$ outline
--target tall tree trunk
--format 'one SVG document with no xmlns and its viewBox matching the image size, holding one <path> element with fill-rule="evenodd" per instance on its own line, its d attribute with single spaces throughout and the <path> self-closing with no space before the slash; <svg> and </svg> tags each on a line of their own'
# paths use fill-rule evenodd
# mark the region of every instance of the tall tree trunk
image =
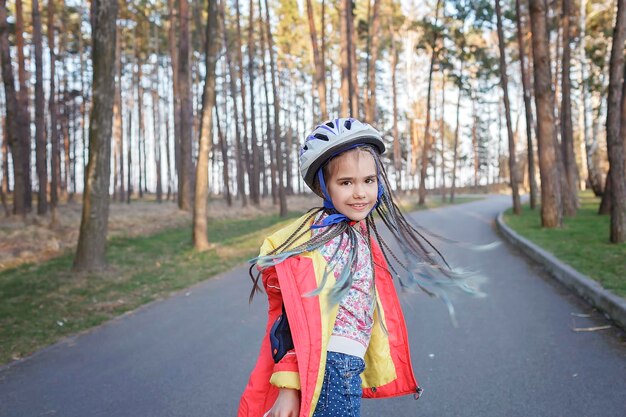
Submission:
<svg viewBox="0 0 626 417">
<path fill-rule="evenodd" d="M 450 194 L 450 202 L 453 203 L 454 202 L 456 187 L 457 172 L 458 150 L 458 146 L 460 130 L 460 109 L 462 93 L 462 89 L 460 85 L 459 88 L 457 101 L 456 108 L 456 116 L 455 133 L 454 142 L 453 157 L 452 180 Z M 463 74 L 464 65 L 465 63 L 462 58 L 460 65 L 460 74 Z"/>
<path fill-rule="evenodd" d="M 613 34 L 613 41 L 611 51 L 609 71 L 609 84 L 607 104 L 607 150 L 610 168 L 609 172 L 610 190 L 604 190 L 609 193 L 611 208 L 611 219 L 610 242 L 615 243 L 622 243 L 626 241 L 626 178 L 624 140 L 626 136 L 626 84 L 624 80 L 624 43 L 626 39 L 626 0 L 617 0 L 617 16 Z"/>
<path fill-rule="evenodd" d="M 267 72 L 265 60 L 264 58 L 262 61 L 263 84 L 265 103 L 266 128 L 265 133 L 266 141 L 270 162 L 270 175 L 272 199 L 273 206 L 279 203 L 278 177 L 276 160 L 277 154 L 275 144 L 271 139 L 271 129 L 269 95 L 268 90 Z M 269 23 L 265 25 L 263 19 L 259 18 L 259 31 L 261 34 L 261 46 L 262 56 L 266 56 L 266 38 L 269 26 Z M 258 0 L 259 14 L 261 17 L 261 0 Z M 265 14 L 269 16 L 269 11 Z"/>
<path fill-rule="evenodd" d="M 549 46 L 548 32 L 546 22 L 545 4 L 543 0 L 529 0 L 531 25 L 534 69 L 535 101 L 537 112 L 537 137 L 539 153 L 539 159 L 541 182 L 541 216 L 542 226 L 549 228 L 560 227 L 562 220 L 562 213 L 561 190 L 556 155 L 557 151 L 554 139 L 554 97 L 551 86 Z"/>
<path fill-rule="evenodd" d="M 170 118 L 168 113 L 166 111 L 165 118 L 165 139 L 166 161 L 166 166 L 167 194 L 166 198 L 168 202 L 172 197 L 173 190 L 172 185 L 173 181 L 171 164 L 170 137 Z M 165 103 L 165 108 L 168 109 L 170 108 L 170 104 L 169 99 L 166 94 Z M 169 77 L 165 76 L 167 80 L 165 85 L 169 85 Z"/>
<path fill-rule="evenodd" d="M 340 117 L 346 117 L 351 115 L 351 90 L 350 86 L 351 82 L 351 62 L 349 45 L 351 41 L 349 35 L 348 16 L 351 16 L 351 0 L 340 0 L 340 59 L 341 75 L 340 96 L 341 100 Z"/>
<path fill-rule="evenodd" d="M 169 47 L 172 71 L 172 78 L 174 135 L 174 167 L 177 174 L 177 193 L 179 208 L 181 203 L 180 187 L 181 181 L 180 175 L 181 159 L 181 152 L 180 148 L 181 142 L 181 113 L 180 109 L 181 103 L 181 98 L 179 92 L 179 84 L 178 80 L 179 76 L 178 40 L 177 33 L 179 33 L 178 24 L 178 11 L 175 5 L 175 0 L 168 0 L 169 19 L 168 36 L 168 43 Z"/>
<path fill-rule="evenodd" d="M 113 200 L 116 201 L 119 197 L 119 201 L 125 201 L 123 190 L 124 185 L 123 169 L 122 138 L 123 134 L 122 117 L 122 102 L 121 91 L 122 75 L 121 52 L 122 37 L 121 36 L 121 26 L 118 26 L 116 36 L 118 40 L 115 53 L 115 62 L 117 79 L 115 85 L 113 116 L 113 134 L 114 140 L 113 155 L 113 164 L 114 168 L 113 177 Z"/>
<path fill-rule="evenodd" d="M 578 188 L 578 175 L 575 157 L 571 110 L 570 65 L 571 50 L 570 43 L 570 30 L 571 0 L 562 0 L 563 13 L 562 16 L 563 46 L 561 88 L 562 99 L 561 106 L 561 143 L 564 167 L 568 190 L 563 196 L 564 215 L 573 217 L 576 213 L 578 202 L 577 194 Z"/>
<path fill-rule="evenodd" d="M 380 23 L 380 14 L 379 12 L 381 0 L 373 0 L 372 15 L 368 27 L 368 39 L 367 82 L 367 89 L 365 117 L 365 121 L 368 123 L 374 123 L 376 115 L 376 65 L 378 58 L 380 33 L 379 35 Z"/>
<path fill-rule="evenodd" d="M 92 0 L 93 66 L 93 103 L 90 118 L 90 126 L 89 139 L 90 143 L 89 160 L 86 169 L 82 216 L 77 249 L 72 269 L 78 271 L 103 269 L 106 265 L 106 244 L 109 209 L 109 192 L 113 102 L 115 89 L 115 62 L 116 24 L 118 8 L 118 0 Z"/>
<path fill-rule="evenodd" d="M 585 46 L 586 32 L 586 0 L 581 0 L 579 17 L 580 15 L 579 31 L 580 35 L 579 50 L 579 60 L 581 68 L 579 76 L 579 83 L 581 91 L 581 98 L 579 102 L 579 110 L 580 130 L 584 143 L 584 150 L 585 154 L 583 159 L 586 166 L 586 188 L 590 188 L 595 192 L 602 187 L 597 185 L 599 175 L 598 168 L 594 161 L 593 155 L 595 151 L 593 144 L 594 144 L 593 136 L 589 134 L 589 127 L 588 112 L 589 106 L 588 99 L 587 78 L 588 78 Z"/>
<path fill-rule="evenodd" d="M 85 77 L 86 72 L 84 55 L 83 38 L 82 32 L 78 32 L 78 49 L 80 65 L 80 77 L 81 99 L 81 130 L 82 152 L 82 167 L 86 166 L 87 160 L 88 142 L 87 144 L 88 130 L 87 116 L 88 112 L 89 92 L 86 86 Z M 82 21 L 84 3 L 80 3 L 79 10 L 79 14 Z"/>
<path fill-rule="evenodd" d="M 19 103 L 15 86 L 15 82 L 11 60 L 8 33 L 6 0 L 0 0 L 0 47 L 2 74 L 4 83 L 6 107 L 6 129 L 5 138 L 10 148 L 13 161 L 14 188 L 13 195 L 13 213 L 19 215 L 25 215 L 26 211 L 25 201 L 26 177 L 23 160 L 24 156 L 24 148 L 23 139 L 20 134 L 23 130 L 19 123 L 23 120 L 20 116 L 19 109 Z"/>
<path fill-rule="evenodd" d="M 477 92 L 476 86 L 474 86 L 472 98 L 472 126 L 471 130 L 472 146 L 472 152 L 474 161 L 473 166 L 474 170 L 473 175 L 473 186 L 478 188 L 479 182 L 479 172 L 480 164 L 478 148 L 478 125 L 477 102 Z M 499 128 L 498 131 L 502 131 Z"/>
<path fill-rule="evenodd" d="M 71 99 L 69 94 L 68 81 L 68 73 L 66 55 L 68 40 L 68 35 L 66 27 L 67 15 L 65 5 L 65 0 L 60 2 L 61 10 L 61 15 L 60 22 L 61 26 L 59 30 L 60 34 L 58 48 L 60 59 L 59 61 L 62 77 L 59 81 L 59 86 L 61 93 L 59 94 L 61 107 L 61 116 L 59 121 L 61 145 L 63 153 L 63 161 L 61 187 L 61 194 L 67 201 L 71 201 L 70 196 L 68 196 L 69 188 L 70 154 L 69 115 L 69 104 Z"/>
<path fill-rule="evenodd" d="M 128 119 L 127 134 L 128 138 L 127 149 L 127 184 L 126 203 L 130 204 L 133 191 L 132 174 L 133 159 L 132 158 L 132 121 L 133 111 L 132 94 L 131 92 L 130 96 L 128 108 L 128 113 L 127 117 Z"/>
<path fill-rule="evenodd" d="M 278 91 L 277 71 L 275 63 L 273 37 L 271 32 L 268 0 L 265 0 L 266 25 L 267 29 L 269 55 L 270 57 L 270 66 L 272 90 L 273 94 L 274 112 L 274 125 L 272 130 L 272 136 L 267 138 L 271 141 L 273 136 L 276 146 L 277 167 L 278 181 L 279 213 L 279 217 L 286 217 L 288 213 L 285 188 L 284 183 L 284 170 L 283 165 L 284 153 L 282 143 L 282 138 L 280 124 L 280 101 Z"/>
<path fill-rule="evenodd" d="M 138 119 L 137 153 L 138 189 L 139 199 L 143 198 L 145 178 L 143 174 L 143 167 L 145 163 L 145 159 L 142 153 L 142 145 L 145 141 L 145 123 L 143 109 L 143 100 L 144 90 L 142 84 L 143 80 L 142 59 L 138 50 L 136 50 L 137 71 L 136 75 Z"/>
<path fill-rule="evenodd" d="M 243 130 L 242 155 L 244 158 L 243 170 L 241 175 L 248 178 L 248 185 L 252 182 L 250 169 L 251 167 L 250 153 L 248 143 L 248 125 L 246 103 L 246 86 L 243 74 L 243 61 L 241 49 L 242 47 L 242 41 L 240 21 L 241 19 L 239 4 L 239 0 L 235 0 L 236 16 L 236 54 L 238 74 L 242 109 L 241 114 L 242 118 Z M 241 191 L 245 193 L 245 189 Z"/>
<path fill-rule="evenodd" d="M 216 99 L 215 93 L 216 77 L 215 69 L 219 44 L 216 40 L 218 31 L 217 15 L 218 11 L 216 0 L 208 0 L 208 19 L 206 27 L 205 61 L 206 75 L 202 104 L 202 115 L 200 127 L 199 150 L 196 178 L 196 185 L 193 218 L 193 235 L 194 245 L 197 250 L 206 250 L 210 247 L 207 234 L 207 209 L 208 187 L 208 160 L 213 138 L 212 117 Z"/>
<path fill-rule="evenodd" d="M 249 5 L 248 49 L 248 76 L 250 92 L 251 130 L 250 140 L 251 138 L 252 157 L 250 183 L 250 189 L 252 202 L 256 206 L 260 206 L 260 187 L 259 176 L 261 162 L 260 159 L 259 149 L 257 141 L 256 128 L 255 97 L 254 84 L 255 79 L 254 68 L 255 68 L 254 53 L 256 49 L 253 36 L 254 32 L 254 0 L 250 0 Z"/>
<path fill-rule="evenodd" d="M 237 76 L 235 70 L 235 63 L 233 63 L 232 51 L 230 45 L 230 38 L 226 29 L 226 17 L 224 5 L 224 0 L 220 4 L 220 10 L 222 25 L 222 32 L 224 35 L 224 39 L 226 54 L 227 65 L 229 70 L 230 87 L 230 91 L 233 102 L 233 109 L 235 132 L 235 154 L 237 155 L 236 162 L 237 171 L 236 175 L 237 183 L 237 195 L 241 198 L 242 206 L 246 207 L 248 204 L 247 196 L 245 192 L 245 171 L 243 154 L 244 142 L 241 133 L 241 126 L 239 122 L 238 94 L 236 84 Z"/>
<path fill-rule="evenodd" d="M 194 172 L 192 153 L 193 115 L 191 85 L 190 48 L 190 41 L 188 0 L 179 0 L 180 30 L 180 39 L 178 51 L 178 73 L 179 93 L 181 97 L 180 117 L 181 127 L 181 145 L 180 149 L 181 153 L 181 164 L 179 172 L 179 208 L 190 212 L 193 208 Z"/>
<path fill-rule="evenodd" d="M 391 51 L 390 53 L 392 77 L 392 94 L 393 116 L 393 125 L 392 129 L 393 135 L 393 156 L 396 179 L 396 189 L 400 191 L 401 185 L 400 177 L 402 166 L 402 153 L 400 137 L 398 127 L 398 110 L 397 77 L 398 55 L 398 51 L 395 44 L 395 32 L 392 24 L 390 26 L 392 31 L 391 38 Z"/>
<path fill-rule="evenodd" d="M 533 118 L 531 102 L 531 87 L 528 69 L 526 66 L 526 47 L 523 43 L 527 33 L 522 24 L 522 16 L 520 0 L 515 0 L 516 12 L 517 35 L 521 72 L 526 125 L 527 148 L 528 170 L 528 176 L 530 187 L 530 207 L 533 211 L 536 205 L 537 191 L 537 183 L 535 173 L 535 167 L 534 148 L 532 139 L 533 123 Z"/>
<path fill-rule="evenodd" d="M 505 110 L 505 114 L 508 138 L 509 150 L 509 169 L 510 183 L 512 191 L 513 207 L 514 214 L 521 215 L 521 205 L 518 186 L 519 186 L 517 175 L 515 141 L 513 134 L 510 110 L 510 106 L 508 92 L 508 81 L 503 30 L 502 25 L 502 14 L 500 4 L 500 0 L 495 1 L 497 22 L 498 42 L 499 46 L 500 78 L 501 87 L 503 92 L 503 99 Z"/>
<path fill-rule="evenodd" d="M 23 171 L 25 176 L 24 181 L 24 202 L 26 211 L 30 212 L 32 208 L 32 189 L 30 157 L 31 153 L 30 134 L 30 122 L 28 77 L 25 63 L 24 50 L 24 39 L 23 35 L 24 27 L 23 9 L 21 0 L 15 0 L 16 11 L 15 22 L 15 30 L 16 44 L 18 59 L 18 79 L 19 83 L 18 104 L 21 132 L 20 132 L 23 156 L 22 163 L 24 164 Z"/>
<path fill-rule="evenodd" d="M 445 101 L 446 79 L 443 66 L 441 70 L 442 78 L 442 82 L 441 107 L 439 125 L 441 144 L 441 197 L 443 202 L 447 201 L 446 200 L 446 192 L 445 169 L 445 123 L 444 119 L 445 109 Z"/>
<path fill-rule="evenodd" d="M 54 20 L 55 8 L 55 4 L 54 0 L 48 0 L 47 16 L 48 18 L 47 27 L 50 73 L 49 84 L 49 93 L 48 110 L 50 117 L 50 124 L 49 129 L 50 133 L 51 153 L 51 196 L 52 224 L 56 224 L 57 219 L 56 210 L 59 201 L 60 185 L 60 175 L 61 171 L 60 164 L 60 150 L 57 109 L 56 102 L 56 64 L 55 41 L 55 24 Z"/>
<path fill-rule="evenodd" d="M 354 25 L 354 9 L 356 6 L 353 0 L 347 0 L 349 3 L 347 17 L 349 55 L 350 63 L 350 107 L 352 116 L 356 118 L 361 118 L 361 110 L 360 97 L 358 83 L 358 68 L 356 52 L 356 44 L 357 40 L 356 35 L 356 31 Z"/>
<path fill-rule="evenodd" d="M 431 143 L 430 132 L 431 113 L 430 110 L 432 82 L 434 67 L 437 57 L 437 49 L 438 37 L 435 35 L 433 40 L 429 72 L 428 83 L 426 107 L 426 119 L 424 131 L 424 145 L 422 149 L 421 162 L 419 193 L 419 199 L 418 203 L 421 207 L 425 204 L 426 190 L 426 180 L 429 157 L 430 147 Z M 437 25 L 439 17 L 439 12 L 443 2 L 442 0 L 437 0 L 435 14 L 435 25 Z"/>
<path fill-rule="evenodd" d="M 47 150 L 45 124 L 45 99 L 43 87 L 43 55 L 42 40 L 41 17 L 38 0 L 32 0 L 32 7 L 33 40 L 35 56 L 35 134 L 36 156 L 36 168 L 39 186 L 38 193 L 38 203 L 37 212 L 40 216 L 46 214 L 48 210 L 47 191 L 48 184 L 47 163 Z"/>
<path fill-rule="evenodd" d="M 319 49 L 313 9 L 312 0 L 307 0 L 306 2 L 308 22 L 312 48 L 314 72 L 314 82 L 316 87 L 320 105 L 320 117 L 322 121 L 328 119 L 328 113 L 326 97 L 325 67 L 325 63 Z M 325 30 L 322 26 L 322 32 Z"/>
<path fill-rule="evenodd" d="M 219 116 L 221 111 L 216 111 L 216 126 L 217 126 L 219 142 L 223 165 L 222 174 L 223 184 L 224 190 L 224 194 L 228 207 L 232 207 L 232 197 L 230 189 L 229 161 L 228 158 L 228 148 L 225 137 L 222 131 Z"/>
<path fill-rule="evenodd" d="M 62 194 L 66 197 L 68 202 L 72 200 L 73 196 L 69 193 L 70 187 L 70 172 L 71 168 L 70 139 L 69 125 L 70 121 L 70 110 L 71 100 L 69 97 L 69 90 L 67 74 L 68 72 L 63 64 L 63 102 L 61 124 L 61 129 L 63 144 L 64 158 L 63 171 Z"/>
<path fill-rule="evenodd" d="M 159 88 L 158 59 L 154 66 L 152 96 L 153 120 L 154 142 L 154 158 L 156 178 L 156 201 L 160 203 L 163 196 L 161 158 L 161 133 L 160 129 L 161 125 L 160 116 L 161 113 L 160 108 L 160 98 L 158 88 Z"/>
</svg>

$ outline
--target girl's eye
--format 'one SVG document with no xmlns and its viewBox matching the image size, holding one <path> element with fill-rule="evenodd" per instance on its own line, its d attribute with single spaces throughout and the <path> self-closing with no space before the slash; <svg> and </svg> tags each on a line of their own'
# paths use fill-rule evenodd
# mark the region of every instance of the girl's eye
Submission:
<svg viewBox="0 0 626 417">
<path fill-rule="evenodd" d="M 340 184 L 342 185 L 346 185 L 346 186 L 351 184 L 351 182 L 349 181 L 344 181 Z"/>
<path fill-rule="evenodd" d="M 366 178 L 366 183 L 369 184 L 375 183 L 376 181 L 376 179 L 372 178 L 368 178 L 367 180 Z"/>
</svg>

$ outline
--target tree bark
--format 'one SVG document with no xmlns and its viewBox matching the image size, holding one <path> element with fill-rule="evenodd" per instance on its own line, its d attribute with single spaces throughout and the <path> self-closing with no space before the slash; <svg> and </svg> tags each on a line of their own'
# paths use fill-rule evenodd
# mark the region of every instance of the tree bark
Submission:
<svg viewBox="0 0 626 417">
<path fill-rule="evenodd" d="M 445 101 L 446 79 L 445 74 L 443 66 L 441 70 L 442 80 L 442 85 L 441 87 L 442 91 L 441 96 L 441 105 L 439 125 L 441 144 L 441 197 L 443 202 L 447 201 L 446 200 L 446 192 L 445 169 L 445 123 L 444 119 L 445 109 Z"/>
<path fill-rule="evenodd" d="M 47 191 L 48 184 L 47 163 L 47 150 L 45 124 L 45 99 L 43 87 L 43 57 L 42 38 L 41 17 L 38 0 L 32 0 L 32 7 L 33 40 L 35 56 L 35 134 L 36 156 L 36 168 L 39 186 L 38 191 L 37 211 L 38 215 L 42 215 L 46 214 L 48 210 Z"/>
<path fill-rule="evenodd" d="M 235 150 L 237 171 L 236 175 L 237 185 L 237 195 L 241 198 L 242 206 L 247 207 L 248 203 L 247 196 L 245 192 L 245 171 L 243 153 L 244 144 L 241 132 L 241 125 L 239 122 L 239 117 L 238 96 L 236 84 L 237 76 L 235 70 L 235 65 L 232 58 L 232 53 L 230 45 L 230 38 L 226 29 L 226 18 L 224 2 L 220 2 L 220 13 L 222 17 L 222 32 L 224 36 L 225 51 L 227 64 L 229 71 L 230 91 L 233 102 L 233 108 L 235 131 Z"/>
<path fill-rule="evenodd" d="M 88 146 L 87 140 L 88 134 L 87 118 L 88 112 L 88 90 L 85 81 L 85 74 L 86 72 L 84 54 L 83 37 L 81 32 L 78 37 L 78 50 L 80 65 L 80 77 L 81 99 L 81 130 L 82 152 L 82 167 L 86 166 Z M 82 2 L 79 7 L 79 14 L 82 18 L 84 4 Z"/>
<path fill-rule="evenodd" d="M 137 91 L 138 126 L 137 147 L 137 160 L 138 182 L 138 189 L 139 199 L 143 198 L 145 177 L 143 176 L 144 171 L 145 159 L 142 153 L 142 145 L 145 141 L 145 123 L 143 110 L 144 110 L 143 102 L 144 90 L 142 85 L 143 81 L 142 58 L 139 51 L 136 48 L 136 53 L 135 57 L 137 62 L 136 83 Z"/>
<path fill-rule="evenodd" d="M 236 56 L 239 82 L 240 86 L 239 90 L 241 98 L 241 111 L 243 131 L 243 141 L 241 147 L 242 153 L 240 153 L 244 159 L 242 166 L 242 176 L 246 177 L 247 175 L 249 188 L 251 188 L 251 182 L 254 181 L 250 178 L 251 174 L 250 170 L 251 166 L 250 153 L 248 143 L 248 125 L 246 99 L 246 86 L 243 74 L 243 61 L 241 49 L 242 45 L 241 27 L 240 23 L 241 19 L 239 3 L 239 0 L 235 0 L 236 18 Z M 242 191 L 245 193 L 245 187 Z M 253 192 L 251 189 L 251 195 Z"/>
<path fill-rule="evenodd" d="M 378 60 L 380 33 L 379 35 L 380 23 L 380 14 L 379 12 L 381 0 L 373 0 L 372 14 L 371 19 L 368 25 L 368 43 L 367 80 L 367 95 L 365 117 L 365 121 L 368 123 L 374 123 L 376 115 L 376 64 Z"/>
<path fill-rule="evenodd" d="M 181 203 L 180 189 L 181 181 L 180 175 L 181 157 L 181 152 L 180 148 L 181 142 L 181 113 L 180 109 L 181 103 L 181 98 L 179 92 L 179 84 L 178 80 L 179 76 L 178 39 L 176 35 L 178 32 L 178 11 L 175 5 L 175 0 L 168 0 L 169 19 L 168 40 L 172 71 L 173 112 L 174 130 L 174 166 L 177 177 L 177 193 L 179 208 Z"/>
<path fill-rule="evenodd" d="M 117 78 L 115 85 L 115 89 L 113 113 L 114 120 L 113 123 L 114 149 L 113 200 L 125 201 L 124 190 L 124 178 L 123 174 L 124 168 L 122 148 L 123 133 L 122 118 L 122 102 L 121 91 L 122 75 L 121 52 L 121 26 L 116 28 L 117 33 L 116 36 L 118 40 L 115 53 L 115 62 Z"/>
<path fill-rule="evenodd" d="M 90 117 L 89 139 L 90 143 L 89 160 L 86 169 L 82 216 L 78 244 L 73 266 L 74 271 L 86 271 L 103 269 L 106 265 L 106 244 L 109 208 L 110 159 L 111 150 L 112 118 L 115 85 L 115 62 L 116 24 L 118 8 L 118 0 L 92 0 L 93 64 L 93 104 Z"/>
<path fill-rule="evenodd" d="M 346 0 L 349 4 L 347 15 L 348 19 L 347 23 L 349 32 L 349 46 L 350 68 L 350 91 L 351 113 L 354 118 L 362 118 L 362 110 L 360 102 L 360 96 L 358 82 L 358 66 L 356 52 L 356 41 L 357 43 L 356 33 L 354 25 L 354 13 L 355 3 L 351 0 Z"/>
<path fill-rule="evenodd" d="M 326 97 L 325 65 L 322 55 L 319 49 L 316 29 L 313 9 L 312 0 L 307 0 L 306 2 L 308 22 L 312 48 L 314 72 L 314 80 L 318 95 L 320 106 L 320 117 L 322 121 L 328 119 L 328 113 Z M 322 32 L 325 30 L 322 26 Z"/>
<path fill-rule="evenodd" d="M 274 108 L 274 125 L 272 131 L 272 135 L 276 144 L 277 171 L 278 179 L 279 217 L 286 217 L 288 213 L 284 181 L 284 176 L 283 161 L 284 157 L 280 124 L 280 101 L 278 91 L 277 74 L 275 62 L 273 39 L 271 31 L 268 0 L 265 0 L 266 23 L 268 39 L 268 45 L 270 60 L 270 68 Z M 270 136 L 267 140 L 272 140 Z"/>
<path fill-rule="evenodd" d="M 611 52 L 609 70 L 609 84 L 607 104 L 607 150 L 609 161 L 610 190 L 605 190 L 610 193 L 611 219 L 610 242 L 615 243 L 622 243 L 626 241 L 626 179 L 624 141 L 626 134 L 626 84 L 624 80 L 624 43 L 626 39 L 626 0 L 617 0 L 617 16 L 613 34 L 613 41 Z"/>
<path fill-rule="evenodd" d="M 578 175 L 575 157 L 571 109 L 571 100 L 570 59 L 571 55 L 570 38 L 570 28 L 571 0 L 562 0 L 562 16 L 563 46 L 562 63 L 561 92 L 562 97 L 561 106 L 561 143 L 564 166 L 568 189 L 563 195 L 564 215 L 569 216 L 575 216 L 578 204 Z"/>
<path fill-rule="evenodd" d="M 250 184 L 251 200 L 256 207 L 260 206 L 260 188 L 259 173 L 261 164 L 257 140 L 256 129 L 255 95 L 254 86 L 255 77 L 254 70 L 255 66 L 254 55 L 255 47 L 253 34 L 254 32 L 254 0 L 250 0 L 249 5 L 248 49 L 248 76 L 250 92 L 251 132 L 250 136 L 252 153 Z"/>
<path fill-rule="evenodd" d="M 351 17 L 351 0 L 340 0 L 340 51 L 341 73 L 340 96 L 341 100 L 340 117 L 346 117 L 351 115 L 351 98 L 352 98 L 350 85 L 351 83 L 351 74 L 350 43 L 349 28 L 347 23 L 349 14 Z"/>
<path fill-rule="evenodd" d="M 228 207 L 232 207 L 232 195 L 230 189 L 229 161 L 228 158 L 228 148 L 225 137 L 222 131 L 219 116 L 221 111 L 216 111 L 216 124 L 217 128 L 221 155 L 223 164 L 222 175 L 224 191 L 224 196 L 226 200 Z"/>
<path fill-rule="evenodd" d="M 49 84 L 49 92 L 48 109 L 50 120 L 50 124 L 49 129 L 50 133 L 51 153 L 51 192 L 50 199 L 52 214 L 52 223 L 56 224 L 56 210 L 59 201 L 61 173 L 60 160 L 60 150 L 57 109 L 56 102 L 56 64 L 55 41 L 55 25 L 54 20 L 55 8 L 55 4 L 54 0 L 48 0 L 47 11 L 48 24 L 47 32 L 48 40 L 50 75 Z"/>
<path fill-rule="evenodd" d="M 207 10 L 208 14 L 208 19 L 206 27 L 205 61 L 206 75 L 202 103 L 202 116 L 200 125 L 199 150 L 196 177 L 196 183 L 193 219 L 193 237 L 194 245 L 197 250 L 203 251 L 210 248 L 207 232 L 208 167 L 208 161 L 213 138 L 212 117 L 216 99 L 215 94 L 216 77 L 215 70 L 219 44 L 216 40 L 218 31 L 216 0 L 208 0 Z"/>
<path fill-rule="evenodd" d="M 508 92 L 508 81 L 503 30 L 502 25 L 502 13 L 500 4 L 500 0 L 496 0 L 495 4 L 497 21 L 498 43 L 499 47 L 500 77 L 500 82 L 503 93 L 503 101 L 505 109 L 505 114 L 508 138 L 509 152 L 509 168 L 510 184 L 512 192 L 513 208 L 513 214 L 520 215 L 522 211 L 518 186 L 519 186 L 517 175 L 515 141 L 513 134 L 510 110 L 510 106 Z"/>
<path fill-rule="evenodd" d="M 526 48 L 524 41 L 526 34 L 522 24 L 522 16 L 520 0 L 515 0 L 516 12 L 517 36 L 521 73 L 526 125 L 527 150 L 528 168 L 528 176 L 530 188 L 530 209 L 534 211 L 537 201 L 537 183 L 535 173 L 536 170 L 535 165 L 534 148 L 532 139 L 533 123 L 533 118 L 531 102 L 531 87 L 528 69 L 526 66 Z"/>
<path fill-rule="evenodd" d="M 420 177 L 419 192 L 419 199 L 418 203 L 421 207 L 425 204 L 426 190 L 426 180 L 429 157 L 430 147 L 431 143 L 430 132 L 431 115 L 430 108 L 432 88 L 432 80 L 434 67 L 437 57 L 437 47 L 438 37 L 435 35 L 433 39 L 431 57 L 429 71 L 428 85 L 426 107 L 426 119 L 424 131 L 424 145 L 422 149 Z M 443 2 L 442 0 L 437 0 L 435 15 L 435 25 L 438 25 L 439 12 Z"/>
<path fill-rule="evenodd" d="M 392 129 L 393 133 L 393 156 L 396 179 L 396 189 L 400 190 L 401 186 L 400 177 L 402 166 L 402 152 L 399 132 L 398 127 L 398 110 L 397 77 L 398 55 L 398 51 L 395 45 L 395 32 L 393 26 L 391 25 L 392 34 L 391 35 L 391 49 L 390 53 L 392 77 L 392 94 L 393 116 L 393 125 Z"/>
<path fill-rule="evenodd" d="M 537 137 L 539 153 L 539 159 L 541 182 L 541 216 L 542 226 L 548 228 L 561 227 L 562 213 L 561 190 L 557 162 L 556 148 L 554 138 L 554 97 L 551 85 L 550 62 L 548 32 L 546 22 L 545 4 L 543 0 L 529 0 L 533 50 L 535 97 L 535 103 L 537 111 Z"/>
<path fill-rule="evenodd" d="M 456 187 L 456 180 L 457 178 L 456 174 L 457 170 L 458 152 L 458 148 L 460 129 L 460 108 L 462 93 L 462 89 L 460 85 L 459 87 L 456 108 L 456 114 L 455 135 L 454 140 L 453 159 L 452 178 L 450 194 L 450 203 L 454 202 Z M 463 74 L 464 65 L 464 61 L 462 58 L 460 65 L 460 74 Z"/>
<path fill-rule="evenodd" d="M 154 144 L 154 158 L 156 178 L 156 201 L 161 204 L 163 197 L 161 151 L 161 141 L 160 100 L 158 88 L 159 88 L 158 59 L 154 67 L 153 79 L 152 98 L 153 120 Z"/>
<path fill-rule="evenodd" d="M 193 115 L 191 85 L 190 50 L 190 41 L 188 0 L 179 0 L 180 32 L 180 39 L 178 51 L 178 73 L 179 93 L 181 97 L 180 118 L 181 127 L 180 128 L 180 158 L 181 163 L 179 171 L 179 208 L 186 211 L 191 211 L 193 207 L 194 172 L 192 155 L 193 125 Z"/>
<path fill-rule="evenodd" d="M 12 68 L 8 35 L 6 0 L 0 0 L 0 48 L 2 72 L 5 92 L 6 112 L 6 130 L 5 137 L 11 152 L 13 163 L 14 186 L 13 197 L 13 214 L 22 215 L 26 214 L 25 195 L 26 183 L 25 185 L 26 177 L 23 160 L 25 147 L 19 133 L 23 131 L 20 123 L 22 119 L 19 112 L 19 103 L 15 86 L 15 80 Z"/>
<path fill-rule="evenodd" d="M 31 170 L 30 159 L 31 161 L 30 127 L 31 121 L 29 107 L 29 98 L 28 77 L 25 63 L 24 50 L 24 24 L 22 0 L 15 0 L 16 11 L 15 22 L 15 28 L 16 46 L 18 58 L 18 79 L 19 83 L 18 104 L 18 108 L 20 120 L 19 124 L 21 129 L 20 135 L 23 148 L 23 157 L 22 162 L 24 166 L 23 169 L 25 177 L 24 182 L 25 187 L 24 192 L 24 202 L 26 211 L 30 212 L 32 208 L 32 191 Z"/>
</svg>

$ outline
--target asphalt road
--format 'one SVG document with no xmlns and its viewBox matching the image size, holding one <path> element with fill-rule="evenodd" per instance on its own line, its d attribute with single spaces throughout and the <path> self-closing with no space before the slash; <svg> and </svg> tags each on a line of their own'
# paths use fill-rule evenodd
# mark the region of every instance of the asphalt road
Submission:
<svg viewBox="0 0 626 417">
<path fill-rule="evenodd" d="M 483 276 L 474 280 L 488 295 L 482 299 L 459 295 L 453 297 L 460 327 L 453 327 L 441 302 L 421 294 L 401 294 L 410 337 L 415 373 L 426 392 L 418 402 L 409 397 L 364 401 L 362 416 L 463 416 L 626 417 L 626 336 L 616 328 L 592 332 L 573 332 L 573 317 L 580 328 L 607 324 L 604 318 L 556 283 L 505 243 L 489 252 L 477 252 L 450 245 L 441 245 L 451 263 L 480 270 Z M 0 369 L 0 417 L 60 416 L 65 417 L 199 417 L 236 415 L 239 398 L 255 360 L 263 332 L 266 302 L 262 295 L 247 305 L 250 283 L 243 266 L 82 334 L 62 341 L 21 362 Z M 436 232 L 464 242 L 483 243 L 500 240 L 492 226 L 495 215 L 510 204 L 510 197 L 498 196 L 481 201 L 414 214 L 414 220 Z M 590 318 L 575 317 L 571 314 L 591 314 Z"/>
</svg>

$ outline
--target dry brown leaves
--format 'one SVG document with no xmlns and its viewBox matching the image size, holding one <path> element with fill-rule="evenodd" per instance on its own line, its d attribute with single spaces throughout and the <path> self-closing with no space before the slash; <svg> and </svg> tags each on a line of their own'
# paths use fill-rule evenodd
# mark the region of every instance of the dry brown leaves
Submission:
<svg viewBox="0 0 626 417">
<path fill-rule="evenodd" d="M 8 217 L 0 217 L 0 271 L 26 263 L 38 263 L 52 258 L 75 248 L 78 238 L 82 206 L 76 202 L 59 205 L 56 222 L 52 224 L 50 214 L 41 217 L 31 213 L 24 218 L 14 216 Z M 191 224 L 191 213 L 179 210 L 174 202 L 134 201 L 130 204 L 120 203 L 111 203 L 109 220 L 108 237 L 129 237 L 153 234 L 159 230 L 185 226 Z M 210 220 L 216 220 L 232 218 L 250 218 L 278 211 L 269 199 L 264 199 L 259 207 L 241 207 L 241 202 L 235 201 L 230 208 L 222 199 L 210 201 L 208 211 Z M 291 211 L 304 211 L 319 203 L 319 199 L 310 195 L 288 197 L 288 206 Z"/>
</svg>

